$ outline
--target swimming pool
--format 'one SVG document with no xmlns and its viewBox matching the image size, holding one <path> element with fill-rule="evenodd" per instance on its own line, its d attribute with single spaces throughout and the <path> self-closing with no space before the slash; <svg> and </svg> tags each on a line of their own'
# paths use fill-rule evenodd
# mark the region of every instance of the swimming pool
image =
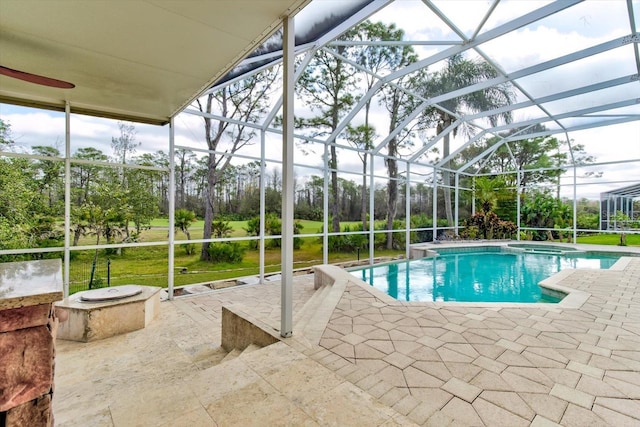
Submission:
<svg viewBox="0 0 640 427">
<path fill-rule="evenodd" d="M 613 255 L 581 253 L 560 255 L 545 253 L 515 252 L 494 248 L 497 250 L 463 251 L 443 251 L 439 256 L 362 268 L 349 271 L 355 276 L 396 299 L 403 301 L 447 301 L 470 302 L 556 302 L 560 299 L 545 295 L 537 283 L 564 269 L 573 268 L 608 269 L 621 257 Z"/>
</svg>

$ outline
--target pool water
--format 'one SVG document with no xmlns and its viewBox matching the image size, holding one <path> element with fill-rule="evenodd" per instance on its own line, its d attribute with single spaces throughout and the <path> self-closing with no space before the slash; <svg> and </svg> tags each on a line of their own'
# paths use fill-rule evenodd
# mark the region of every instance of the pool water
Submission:
<svg viewBox="0 0 640 427">
<path fill-rule="evenodd" d="M 619 256 L 581 254 L 568 256 L 543 254 L 496 252 L 462 252 L 460 253 L 447 253 L 436 257 L 417 260 L 405 261 L 353 270 L 352 274 L 394 298 L 403 301 L 447 301 L 472 302 L 558 302 L 559 299 L 543 295 L 538 283 L 559 271 L 570 268 L 582 268 L 607 269 L 618 260 Z"/>
</svg>

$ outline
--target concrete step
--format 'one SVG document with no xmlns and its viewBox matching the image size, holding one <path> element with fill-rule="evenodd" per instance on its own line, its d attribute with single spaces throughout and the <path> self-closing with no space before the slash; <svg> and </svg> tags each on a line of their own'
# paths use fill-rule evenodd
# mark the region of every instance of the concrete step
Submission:
<svg viewBox="0 0 640 427">
<path fill-rule="evenodd" d="M 296 313 L 295 312 L 293 322 L 297 329 L 304 328 L 308 323 L 310 319 L 321 304 L 325 297 L 331 290 L 329 285 L 325 285 L 315 291 L 313 295 L 309 298 L 302 308 Z"/>
<path fill-rule="evenodd" d="M 243 350 L 239 356 L 241 356 L 252 352 L 258 350 L 263 347 L 253 344 L 251 344 Z"/>
<path fill-rule="evenodd" d="M 302 309 L 297 323 L 294 323 L 294 332 L 293 336 L 294 340 L 308 348 L 311 348 L 318 345 L 321 337 L 336 306 L 340 300 L 346 287 L 347 281 L 343 280 L 338 280 L 331 285 L 326 285 L 319 289 L 307 302 Z"/>
<path fill-rule="evenodd" d="M 198 368 L 202 369 L 206 369 L 212 366 L 214 366 L 220 363 L 228 353 L 225 349 L 220 346 L 208 345 L 204 345 L 200 347 L 192 350 L 191 360 Z"/>
<path fill-rule="evenodd" d="M 221 364 L 233 359 L 234 359 L 240 355 L 242 353 L 241 350 L 235 349 L 234 349 L 231 351 L 226 355 L 224 357 L 219 363 Z"/>
</svg>

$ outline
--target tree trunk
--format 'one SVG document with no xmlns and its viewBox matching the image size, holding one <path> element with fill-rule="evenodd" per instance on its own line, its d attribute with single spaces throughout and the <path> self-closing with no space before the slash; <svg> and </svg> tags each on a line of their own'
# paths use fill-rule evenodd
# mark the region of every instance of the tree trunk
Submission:
<svg viewBox="0 0 640 427">
<path fill-rule="evenodd" d="M 214 216 L 214 207 L 215 193 L 217 178 L 215 167 L 215 159 L 212 153 L 209 156 L 209 164 L 207 176 L 207 188 L 205 192 L 205 213 L 204 220 L 203 239 L 207 239 L 211 238 L 212 232 L 212 224 Z M 203 242 L 201 251 L 200 260 L 203 261 L 212 261 L 208 250 L 211 242 Z"/>
<path fill-rule="evenodd" d="M 83 233 L 82 229 L 78 226 L 74 229 L 73 246 L 78 246 L 79 240 L 81 236 Z"/>
</svg>

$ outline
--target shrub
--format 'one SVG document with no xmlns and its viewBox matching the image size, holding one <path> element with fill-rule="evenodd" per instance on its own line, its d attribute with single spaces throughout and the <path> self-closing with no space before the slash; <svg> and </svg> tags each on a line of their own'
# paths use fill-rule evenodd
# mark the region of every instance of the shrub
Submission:
<svg viewBox="0 0 640 427">
<path fill-rule="evenodd" d="M 281 235 L 282 223 L 280 218 L 274 214 L 269 214 L 265 216 L 265 235 Z M 249 219 L 245 231 L 251 236 L 259 236 L 260 230 L 260 217 L 259 216 Z M 281 239 L 270 239 L 265 242 L 265 247 L 270 248 L 277 248 L 281 247 Z M 303 228 L 303 226 L 297 219 L 294 223 L 294 234 L 300 234 L 300 232 Z M 294 249 L 299 249 L 302 245 L 302 239 L 298 237 L 294 237 Z M 259 244 L 258 240 L 249 241 L 249 247 L 252 249 L 257 249 Z"/>
<path fill-rule="evenodd" d="M 193 255 L 195 252 L 195 244 L 191 243 L 186 243 L 188 244 L 182 244 L 181 247 L 185 250 L 185 254 L 188 255 Z"/>
<path fill-rule="evenodd" d="M 599 214 L 595 213 L 579 212 L 577 215 L 577 228 L 581 229 L 600 230 L 600 219 Z"/>
<path fill-rule="evenodd" d="M 482 213 L 477 213 L 465 221 L 465 229 L 463 232 L 463 236 L 470 236 L 472 232 L 475 232 L 476 236 L 486 239 L 505 239 L 512 238 L 517 230 L 517 225 L 510 221 L 502 221 L 494 212 Z"/>
<path fill-rule="evenodd" d="M 238 263 L 242 262 L 243 258 L 244 258 L 245 248 L 241 246 L 238 242 L 218 242 L 214 243 L 211 243 L 208 250 L 212 261 L 215 262 Z"/>
<path fill-rule="evenodd" d="M 222 238 L 229 237 L 233 231 L 233 227 L 230 226 L 228 221 L 218 220 L 212 222 L 212 233 L 215 238 Z"/>
</svg>

